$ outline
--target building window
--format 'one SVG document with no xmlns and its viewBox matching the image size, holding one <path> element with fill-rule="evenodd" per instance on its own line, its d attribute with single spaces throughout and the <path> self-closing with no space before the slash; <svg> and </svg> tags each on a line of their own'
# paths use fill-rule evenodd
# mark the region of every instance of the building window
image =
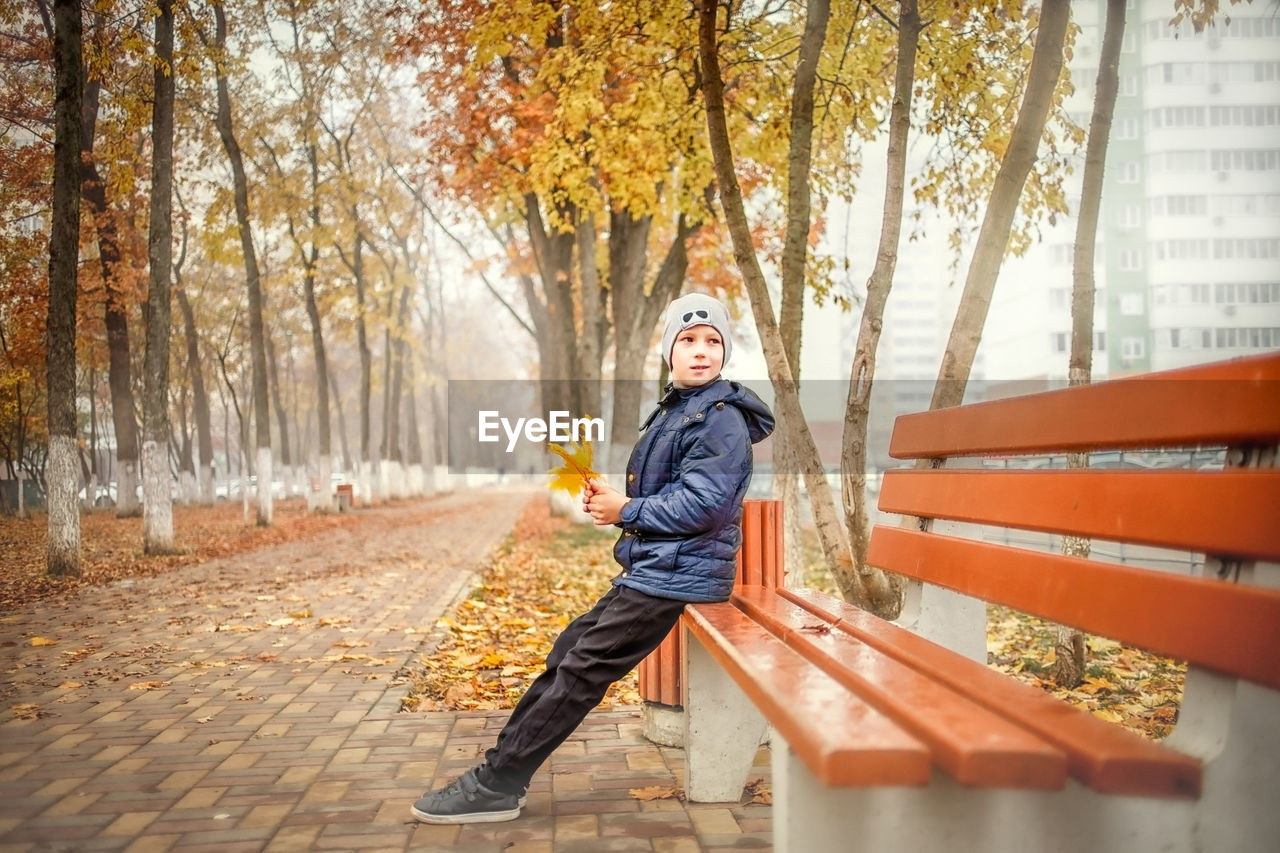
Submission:
<svg viewBox="0 0 1280 853">
<path fill-rule="evenodd" d="M 1117 218 L 1117 224 L 1119 228 L 1132 229 L 1137 228 L 1141 226 L 1141 209 L 1140 205 L 1134 204 L 1126 204 L 1120 207 Z"/>
<path fill-rule="evenodd" d="M 1145 301 L 1143 293 L 1124 293 L 1120 295 L 1120 311 L 1122 315 L 1129 316 L 1139 316 L 1143 315 L 1145 307 Z"/>
<path fill-rule="evenodd" d="M 1256 349 L 1269 348 L 1280 345 L 1280 327 L 1255 327 L 1253 328 L 1220 328 L 1215 330 L 1216 346 L 1222 349 Z"/>
<path fill-rule="evenodd" d="M 1272 259 L 1280 257 L 1280 238 L 1236 238 L 1213 240 L 1213 259 L 1242 259 L 1246 260 L 1261 259 Z"/>
<path fill-rule="evenodd" d="M 1208 212 L 1208 197 L 1203 195 L 1177 195 L 1173 196 L 1153 196 L 1148 201 L 1150 216 L 1191 217 L 1205 216 Z"/>
<path fill-rule="evenodd" d="M 1122 358 L 1130 360 L 1135 359 L 1140 359 L 1145 357 L 1145 342 L 1144 338 L 1138 337 L 1124 337 L 1121 342 L 1121 352 Z"/>
<path fill-rule="evenodd" d="M 1070 334 L 1065 332 L 1055 332 L 1051 334 L 1051 344 L 1053 352 L 1057 354 L 1063 354 L 1068 352 Z"/>
<path fill-rule="evenodd" d="M 1176 85 L 1194 85 L 1206 82 L 1206 67 L 1204 62 L 1176 62 L 1156 64 L 1148 67 L 1148 75 L 1152 83 Z"/>
<path fill-rule="evenodd" d="M 1211 330 L 1204 328 L 1172 328 L 1155 330 L 1155 347 L 1162 349 L 1172 349 L 1195 350 L 1212 348 L 1212 337 Z"/>
<path fill-rule="evenodd" d="M 1213 127 L 1274 127 L 1280 125 L 1280 107 L 1273 105 L 1234 105 L 1232 106 L 1212 106 L 1209 112 L 1209 124 Z"/>
<path fill-rule="evenodd" d="M 1093 347 L 1094 351 L 1098 352 L 1106 350 L 1106 332 L 1105 331 L 1095 331 Z"/>
<path fill-rule="evenodd" d="M 1214 286 L 1215 303 L 1219 305 L 1264 304 L 1275 304 L 1280 303 L 1280 282 L 1221 283 Z"/>
<path fill-rule="evenodd" d="M 1230 25 L 1217 27 L 1222 37 L 1229 38 L 1247 39 L 1270 38 L 1280 34 L 1280 30 L 1275 19 L 1270 17 L 1262 18 L 1232 18 Z"/>
<path fill-rule="evenodd" d="M 1213 83 L 1236 83 L 1269 82 L 1280 78 L 1280 63 L 1274 62 L 1217 62 L 1210 65 L 1209 74 L 1209 80 Z"/>
<path fill-rule="evenodd" d="M 1120 270 L 1126 272 L 1133 272 L 1143 269 L 1143 249 L 1123 249 L 1118 254 L 1118 265 Z"/>
<path fill-rule="evenodd" d="M 1254 150 L 1217 150 L 1210 152 L 1210 168 L 1215 171 L 1239 171 L 1256 172 L 1280 170 L 1280 149 L 1256 149 Z"/>
<path fill-rule="evenodd" d="M 1166 151 L 1153 154 L 1149 158 L 1149 166 L 1153 173 L 1167 173 L 1180 174 L 1204 172 L 1209 164 L 1209 158 L 1205 151 Z"/>
<path fill-rule="evenodd" d="M 1153 244 L 1153 250 L 1156 260 L 1162 261 L 1169 260 L 1206 260 L 1210 258 L 1209 241 L 1201 239 L 1180 239 L 1174 240 L 1159 241 Z"/>
<path fill-rule="evenodd" d="M 1148 110 L 1147 115 L 1147 124 L 1152 129 L 1161 129 L 1165 128 L 1174 129 L 1196 128 L 1205 127 L 1205 108 L 1196 106 L 1172 106 Z"/>
<path fill-rule="evenodd" d="M 1211 203 L 1211 209 L 1214 216 L 1280 216 L 1280 194 L 1228 194 L 1214 196 Z"/>
<path fill-rule="evenodd" d="M 1117 171 L 1117 182 L 1124 184 L 1135 184 L 1139 182 L 1141 177 L 1141 169 L 1140 164 L 1136 161 L 1128 161 L 1118 164 Z"/>
</svg>

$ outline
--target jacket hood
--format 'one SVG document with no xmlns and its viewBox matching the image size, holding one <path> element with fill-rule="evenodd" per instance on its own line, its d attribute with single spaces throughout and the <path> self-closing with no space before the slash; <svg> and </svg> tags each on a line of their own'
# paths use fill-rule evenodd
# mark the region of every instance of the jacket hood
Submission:
<svg viewBox="0 0 1280 853">
<path fill-rule="evenodd" d="M 677 389 L 668 383 L 664 400 L 671 399 L 673 394 L 684 398 L 697 397 L 700 404 L 709 405 L 719 402 L 733 405 L 741 411 L 745 419 L 749 437 L 753 444 L 758 443 L 768 437 L 774 431 L 775 419 L 767 404 L 752 390 L 738 382 L 718 378 L 708 384 L 690 389 Z"/>
</svg>

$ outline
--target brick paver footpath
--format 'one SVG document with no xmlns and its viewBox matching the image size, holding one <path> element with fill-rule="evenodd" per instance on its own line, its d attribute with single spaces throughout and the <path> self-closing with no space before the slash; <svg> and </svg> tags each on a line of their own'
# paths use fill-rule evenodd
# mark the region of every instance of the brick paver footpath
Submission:
<svg viewBox="0 0 1280 853">
<path fill-rule="evenodd" d="M 307 850 L 664 851 L 770 849 L 770 808 L 765 805 L 686 805 L 674 799 L 640 800 L 630 790 L 681 782 L 682 751 L 653 745 L 642 736 L 639 709 L 596 711 L 533 780 L 524 814 L 512 823 L 448 827 L 417 824 L 407 813 L 414 798 L 469 767 L 492 741 L 508 712 L 400 713 L 398 671 L 432 649 L 435 622 L 468 589 L 487 550 L 506 536 L 531 491 L 493 487 L 361 511 L 368 520 L 320 536 L 139 579 L 83 590 L 73 596 L 0 614 L 0 851 L 303 851 Z M 767 758 L 762 750 L 758 770 L 767 779 Z"/>
</svg>

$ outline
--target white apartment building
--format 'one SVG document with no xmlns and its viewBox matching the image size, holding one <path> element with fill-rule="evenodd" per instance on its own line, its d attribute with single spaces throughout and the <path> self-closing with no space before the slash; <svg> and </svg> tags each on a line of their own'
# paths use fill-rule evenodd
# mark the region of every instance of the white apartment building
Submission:
<svg viewBox="0 0 1280 853">
<path fill-rule="evenodd" d="M 1268 2 L 1222 6 L 1216 25 L 1197 34 L 1188 23 L 1172 28 L 1172 0 L 1130 0 L 1120 70 L 1120 89 L 1110 138 L 1097 246 L 1094 377 L 1114 376 L 1164 369 L 1280 348 L 1280 10 Z M 1069 354 L 1071 266 L 1076 221 L 1071 218 L 1044 232 L 1044 239 L 1025 258 L 1008 260 L 1002 273 L 983 345 L 995 377 L 1065 379 Z M 1069 107 L 1076 123 L 1088 128 L 1105 14 L 1105 1 L 1077 0 L 1072 11 L 1081 29 L 1070 67 L 1077 88 Z M 1072 209 L 1077 209 L 1080 164 Z"/>
</svg>

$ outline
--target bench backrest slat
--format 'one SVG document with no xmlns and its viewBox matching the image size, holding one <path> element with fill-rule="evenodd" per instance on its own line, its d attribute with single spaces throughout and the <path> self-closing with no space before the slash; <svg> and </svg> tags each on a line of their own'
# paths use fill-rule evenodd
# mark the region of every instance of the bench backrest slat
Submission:
<svg viewBox="0 0 1280 853">
<path fill-rule="evenodd" d="M 895 458 L 914 459 L 1009 453 L 1038 453 L 1079 450 L 1243 445 L 1272 442 L 1280 432 L 1280 352 L 1265 355 L 934 411 L 900 416 L 896 422 L 888 452 Z"/>
<path fill-rule="evenodd" d="M 1179 470 L 1131 471 L 1103 470 L 893 470 L 884 474 L 879 509 L 901 514 L 1060 533 L 1249 559 L 1280 560 L 1280 469 L 1202 472 Z"/>
<path fill-rule="evenodd" d="M 1219 581 L 1129 567 L 880 525 L 874 529 L 867 561 L 872 565 L 1036 615 L 1175 658 L 1233 674 L 1278 689 L 1280 683 L 1280 590 L 1224 583 Z"/>
</svg>

